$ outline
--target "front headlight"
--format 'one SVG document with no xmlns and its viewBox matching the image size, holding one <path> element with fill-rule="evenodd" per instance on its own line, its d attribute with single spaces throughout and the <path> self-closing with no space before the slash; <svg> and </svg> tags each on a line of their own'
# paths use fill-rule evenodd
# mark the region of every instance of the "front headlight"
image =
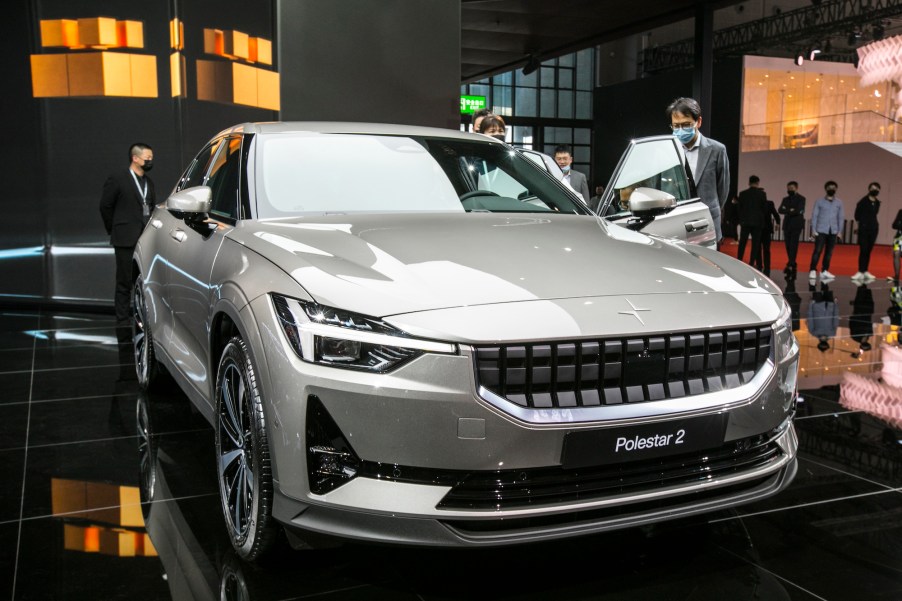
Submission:
<svg viewBox="0 0 902 601">
<path fill-rule="evenodd" d="M 776 361 L 780 362 L 797 353 L 799 349 L 796 339 L 792 331 L 792 320 L 791 309 L 788 303 L 783 302 L 782 310 L 777 320 L 774 325 L 774 332 L 776 344 Z"/>
<path fill-rule="evenodd" d="M 337 367 L 381 373 L 388 371 L 426 352 L 453 354 L 457 352 L 456 345 L 414 338 L 378 319 L 272 293 L 273 304 L 288 342 L 300 358 L 308 362 Z"/>
</svg>

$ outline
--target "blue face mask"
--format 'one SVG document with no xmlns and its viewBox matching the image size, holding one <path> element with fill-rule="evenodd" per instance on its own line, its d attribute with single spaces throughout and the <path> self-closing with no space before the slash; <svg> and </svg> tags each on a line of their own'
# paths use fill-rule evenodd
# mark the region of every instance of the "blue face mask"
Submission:
<svg viewBox="0 0 902 601">
<path fill-rule="evenodd" d="M 568 173 L 572 167 L 569 165 L 562 167 L 561 168 L 564 173 Z"/>
<path fill-rule="evenodd" d="M 685 145 L 690 143 L 696 134 L 696 129 L 694 126 L 689 129 L 682 129 L 674 130 L 673 133 L 681 143 Z"/>
</svg>

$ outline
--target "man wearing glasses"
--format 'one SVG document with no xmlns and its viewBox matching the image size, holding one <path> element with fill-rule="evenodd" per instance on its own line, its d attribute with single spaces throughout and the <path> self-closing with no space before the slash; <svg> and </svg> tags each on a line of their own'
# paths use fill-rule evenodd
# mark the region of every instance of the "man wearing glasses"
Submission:
<svg viewBox="0 0 902 601">
<path fill-rule="evenodd" d="M 729 162 L 725 146 L 721 143 L 702 135 L 699 129 L 702 122 L 701 110 L 698 102 L 693 98 L 676 98 L 665 110 L 671 121 L 670 126 L 673 133 L 683 146 L 687 169 L 697 194 L 710 209 L 719 248 L 722 239 L 721 222 L 721 209 L 727 201 L 730 185 Z"/>
</svg>

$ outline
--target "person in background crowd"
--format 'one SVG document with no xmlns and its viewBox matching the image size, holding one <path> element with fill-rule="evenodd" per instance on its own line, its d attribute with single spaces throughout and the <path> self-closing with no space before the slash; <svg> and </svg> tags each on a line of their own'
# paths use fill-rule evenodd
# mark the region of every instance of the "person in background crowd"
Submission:
<svg viewBox="0 0 902 601">
<path fill-rule="evenodd" d="M 597 185 L 595 188 L 595 195 L 592 196 L 589 201 L 589 207 L 595 212 L 597 212 L 604 193 L 605 187 L 601 185 Z"/>
<path fill-rule="evenodd" d="M 590 202 L 590 195 L 586 176 L 582 173 L 571 168 L 573 157 L 571 150 L 568 146 L 560 145 L 554 149 L 554 159 L 563 172 L 563 181 L 569 184 L 575 190 L 582 195 L 587 204 Z"/>
<path fill-rule="evenodd" d="M 797 271 L 797 265 L 796 261 L 800 239 L 804 227 L 805 197 L 797 192 L 799 184 L 795 181 L 788 181 L 787 186 L 787 195 L 783 198 L 778 211 L 784 217 L 782 225 L 787 256 L 787 263 L 784 271 L 788 278 L 791 273 L 794 278 Z"/>
<path fill-rule="evenodd" d="M 834 180 L 825 181 L 825 196 L 818 199 L 815 203 L 811 220 L 811 230 L 815 238 L 815 247 L 811 258 L 809 280 L 817 279 L 817 266 L 823 252 L 822 270 L 820 276 L 822 280 L 831 280 L 836 277 L 829 271 L 830 262 L 837 239 L 841 233 L 844 220 L 844 210 L 842 200 L 835 195 L 839 185 Z"/>
<path fill-rule="evenodd" d="M 746 245 L 751 235 L 752 244 L 748 264 L 762 270 L 760 245 L 762 232 L 764 227 L 766 195 L 763 189 L 759 187 L 760 178 L 753 174 L 749 178 L 749 187 L 739 193 L 740 236 L 737 257 L 742 262 Z"/>
<path fill-rule="evenodd" d="M 858 225 L 858 241 L 859 247 L 858 270 L 852 277 L 853 282 L 859 280 L 867 282 L 875 280 L 875 276 L 868 271 L 870 257 L 878 235 L 879 225 L 877 216 L 880 208 L 880 201 L 878 197 L 881 185 L 877 182 L 871 182 L 868 187 L 868 194 L 859 200 L 856 206 L 854 217 Z"/>
<path fill-rule="evenodd" d="M 739 222 L 738 197 L 734 195 L 723 207 L 722 226 L 722 233 L 724 237 L 733 239 L 735 245 L 739 237 Z"/>
<path fill-rule="evenodd" d="M 817 349 L 822 352 L 826 352 L 830 347 L 829 341 L 836 335 L 839 323 L 838 307 L 833 293 L 826 282 L 822 281 L 820 290 L 813 290 L 807 313 L 807 323 L 810 335 L 818 340 Z"/>
<path fill-rule="evenodd" d="M 480 123 L 480 128 L 479 133 L 491 136 L 503 142 L 505 141 L 506 129 L 506 124 L 502 117 L 498 115 L 491 114 L 485 116 Z"/>
<path fill-rule="evenodd" d="M 474 112 L 472 116 L 472 131 L 479 134 L 482 120 L 487 116 L 493 114 L 488 108 L 483 108 L 478 111 Z"/>
<path fill-rule="evenodd" d="M 887 279 L 897 283 L 899 282 L 900 268 L 900 255 L 902 255 L 902 208 L 897 213 L 892 225 L 895 231 L 893 242 L 893 264 L 894 274 L 892 277 L 888 277 Z"/>
<path fill-rule="evenodd" d="M 729 199 L 730 181 L 729 163 L 726 148 L 722 143 L 702 135 L 699 130 L 702 123 L 701 109 L 698 102 L 691 98 L 677 98 L 667 106 L 666 113 L 670 120 L 670 128 L 682 145 L 689 174 L 697 194 L 709 208 L 715 229 L 717 244 L 719 249 L 722 240 L 721 221 L 722 208 Z"/>
<path fill-rule="evenodd" d="M 153 151 L 149 144 L 138 142 L 129 146 L 129 166 L 112 173 L 104 183 L 99 208 L 106 231 L 110 236 L 110 243 L 114 248 L 116 265 L 114 303 L 117 327 L 129 326 L 131 317 L 130 305 L 132 288 L 135 278 L 132 267 L 132 256 L 137 242 L 148 220 L 155 202 L 154 182 L 146 175 L 153 167 Z"/>
<path fill-rule="evenodd" d="M 856 295 L 854 300 L 850 302 L 852 306 L 852 313 L 848 319 L 851 338 L 859 344 L 859 351 L 852 354 L 853 358 L 858 358 L 862 352 L 870 351 L 872 347 L 869 339 L 874 334 L 873 319 L 875 304 L 872 292 L 864 281 L 859 281 L 857 285 Z"/>
<path fill-rule="evenodd" d="M 760 245 L 761 255 L 762 272 L 769 277 L 771 266 L 771 254 L 770 250 L 773 234 L 775 227 L 780 225 L 781 219 L 773 201 L 766 199 L 763 208 L 764 214 Z"/>
</svg>

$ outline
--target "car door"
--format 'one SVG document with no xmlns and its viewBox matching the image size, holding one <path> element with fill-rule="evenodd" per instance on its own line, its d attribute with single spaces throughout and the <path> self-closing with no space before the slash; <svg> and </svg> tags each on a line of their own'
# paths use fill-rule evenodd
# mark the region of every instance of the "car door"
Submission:
<svg viewBox="0 0 902 601">
<path fill-rule="evenodd" d="M 174 247 L 170 255 L 170 277 L 167 290 L 173 312 L 172 349 L 171 358 L 205 397 L 210 387 L 208 325 L 210 310 L 215 292 L 210 280 L 213 265 L 225 237 L 239 218 L 239 189 L 242 165 L 242 136 L 235 135 L 220 139 L 204 179 L 204 185 L 210 186 L 212 193 L 211 209 L 207 219 L 200 221 L 183 220 L 171 234 Z"/>
<path fill-rule="evenodd" d="M 628 145 L 608 183 L 597 213 L 611 222 L 647 233 L 683 240 L 692 244 L 716 247 L 716 235 L 710 210 L 697 196 L 687 176 L 682 152 L 675 137 L 666 135 L 634 139 Z M 629 210 L 629 196 L 638 187 L 653 189 L 674 196 L 677 205 L 666 213 L 657 215 L 652 219 L 637 219 Z"/>
</svg>

